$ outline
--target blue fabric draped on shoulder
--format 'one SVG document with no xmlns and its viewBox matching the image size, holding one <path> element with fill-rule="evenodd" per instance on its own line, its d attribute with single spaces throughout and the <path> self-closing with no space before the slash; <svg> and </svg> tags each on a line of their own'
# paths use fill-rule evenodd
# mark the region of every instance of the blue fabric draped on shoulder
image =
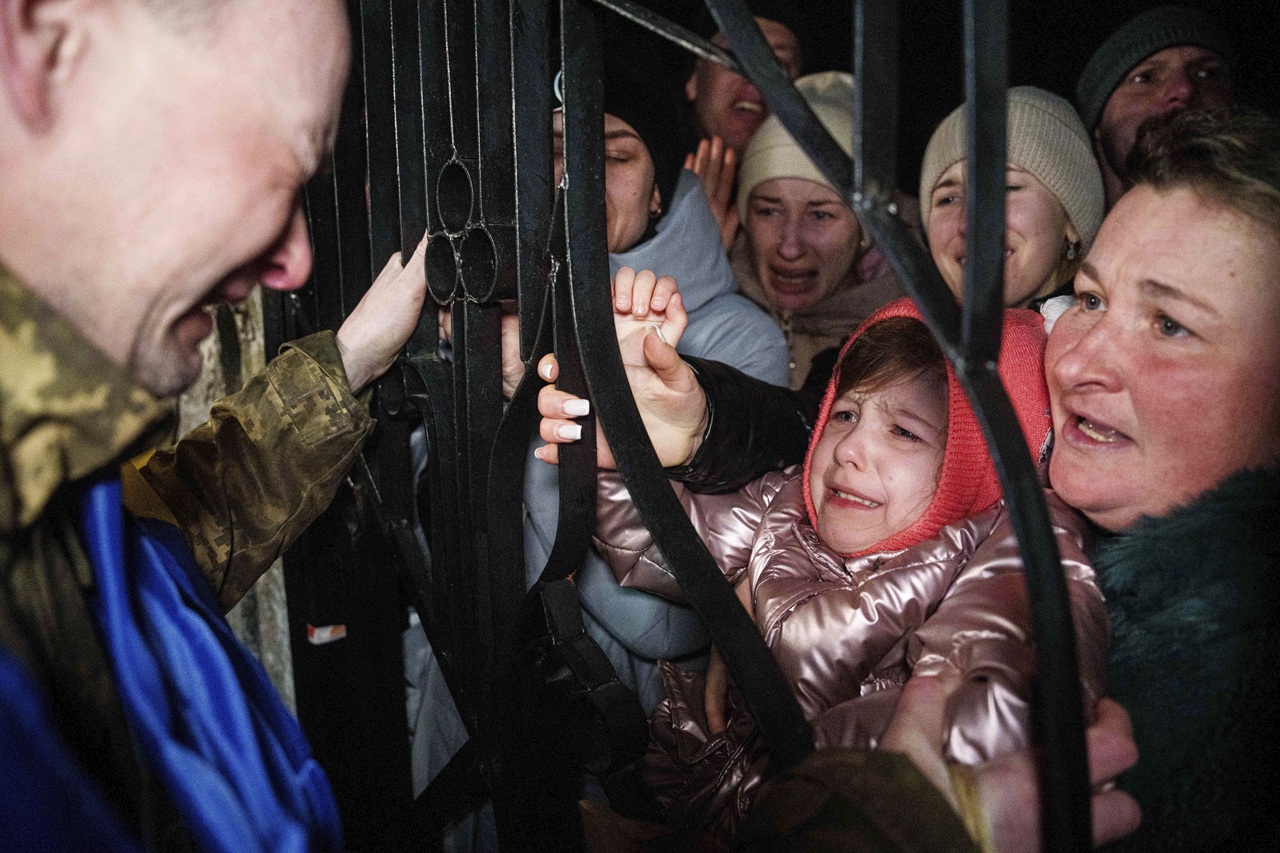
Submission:
<svg viewBox="0 0 1280 853">
<path fill-rule="evenodd" d="M 27 851 L 98 851 L 102 853 L 121 853 L 143 850 L 141 845 L 126 828 L 89 775 L 79 765 L 56 730 L 43 692 L 22 664 L 0 648 L 0 848 Z"/>
<path fill-rule="evenodd" d="M 160 778 L 203 850 L 274 853 L 341 850 L 342 838 L 336 805 L 325 774 L 312 757 L 299 725 L 281 701 L 260 664 L 235 637 L 177 529 L 165 523 L 132 518 L 123 511 L 119 480 L 96 483 L 83 495 L 81 510 L 82 533 L 98 582 L 90 603 L 116 677 L 131 730 L 151 770 Z"/>
</svg>

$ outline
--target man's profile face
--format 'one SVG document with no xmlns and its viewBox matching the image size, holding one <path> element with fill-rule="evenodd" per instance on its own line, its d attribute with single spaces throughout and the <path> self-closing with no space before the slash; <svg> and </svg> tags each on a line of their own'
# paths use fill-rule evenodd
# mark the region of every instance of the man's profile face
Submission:
<svg viewBox="0 0 1280 853">
<path fill-rule="evenodd" d="M 1186 45 L 1166 48 L 1147 57 L 1131 69 L 1106 102 L 1095 134 L 1103 169 L 1123 178 L 1127 174 L 1126 161 L 1134 146 L 1140 128 L 1147 120 L 1193 108 L 1224 113 L 1230 108 L 1234 96 L 1226 65 L 1218 55 L 1204 48 Z"/>
<path fill-rule="evenodd" d="M 770 114 L 769 108 L 754 85 L 744 77 L 733 73 L 716 63 L 700 59 L 685 86 L 686 95 L 693 104 L 698 131 L 705 138 L 718 136 L 741 157 L 752 135 Z M 800 57 L 798 39 L 788 27 L 775 21 L 757 17 L 756 21 L 782 67 L 793 80 L 800 74 Z M 723 48 L 729 47 L 724 33 L 717 33 L 710 41 Z"/>
<path fill-rule="evenodd" d="M 107 57 L 101 110 L 104 156 L 118 158 L 98 175 L 113 205 L 115 239 L 123 242 L 106 253 L 112 264 L 92 274 L 106 292 L 93 295 L 90 315 L 73 306 L 66 312 L 109 355 L 128 366 L 137 380 L 162 397 L 181 391 L 199 375 L 202 365 L 198 346 L 213 326 L 204 306 L 220 301 L 239 302 L 258 284 L 282 290 L 300 287 L 310 275 L 311 251 L 299 203 L 299 188 L 325 158 L 334 134 L 348 62 L 348 29 L 342 5 L 334 0 L 242 0 L 214 5 L 208 26 L 186 30 L 130 2 L 114 24 L 126 61 Z"/>
</svg>

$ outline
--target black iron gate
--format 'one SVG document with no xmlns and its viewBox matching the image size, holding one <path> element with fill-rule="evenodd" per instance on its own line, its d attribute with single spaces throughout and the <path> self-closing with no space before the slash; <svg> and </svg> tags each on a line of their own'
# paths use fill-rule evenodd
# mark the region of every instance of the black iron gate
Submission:
<svg viewBox="0 0 1280 853">
<path fill-rule="evenodd" d="M 317 266 L 309 287 L 268 306 L 268 334 L 277 342 L 320 328 L 336 328 L 393 250 L 410 254 L 424 231 L 432 235 L 426 262 L 432 298 L 403 357 L 376 389 L 377 432 L 335 505 L 285 559 L 300 718 L 336 788 L 352 849 L 429 849 L 442 824 L 493 798 L 503 850 L 564 850 L 582 846 L 576 806 L 582 768 L 600 777 L 616 805 L 644 815 L 649 806 L 632 766 L 646 743 L 643 712 L 583 630 L 571 575 L 587 550 L 595 497 L 594 445 L 589 439 L 561 449 L 560 524 L 553 556 L 532 589 L 526 590 L 522 541 L 522 487 L 527 446 L 537 427 L 533 368 L 504 409 L 500 379 L 502 302 L 518 304 L 522 356 L 529 365 L 554 348 L 562 368 L 560 386 L 591 397 L 633 496 L 754 711 L 776 766 L 788 766 L 812 750 L 809 729 L 766 648 L 672 496 L 631 400 L 612 333 L 604 227 L 600 17 L 615 13 L 751 77 L 789 130 L 849 201 L 904 281 L 971 398 L 1000 471 L 1028 568 L 1039 662 L 1034 713 L 1044 752 L 1046 850 L 1083 850 L 1089 847 L 1088 791 L 1074 641 L 1056 550 L 1030 458 L 994 365 L 999 346 L 1003 250 L 1007 9 L 1005 0 L 964 0 L 970 175 L 967 282 L 963 310 L 955 304 L 928 257 L 894 215 L 898 10 L 895 0 L 856 0 L 854 18 L 855 136 L 852 162 L 826 132 L 776 63 L 746 7 L 733 0 L 705 0 L 732 47 L 732 56 L 627 0 L 349 0 L 355 56 L 331 172 L 308 184 L 306 196 Z M 418 802 L 411 802 L 399 642 L 409 603 L 420 615 L 471 739 Z M 551 173 L 551 73 L 558 66 L 565 74 L 565 188 L 558 201 Z M 414 428 L 426 430 L 429 466 L 417 490 L 407 448 Z M 436 304 L 453 310 L 452 354 L 446 358 L 438 344 Z M 430 546 L 424 554 L 414 532 L 420 518 Z"/>
</svg>

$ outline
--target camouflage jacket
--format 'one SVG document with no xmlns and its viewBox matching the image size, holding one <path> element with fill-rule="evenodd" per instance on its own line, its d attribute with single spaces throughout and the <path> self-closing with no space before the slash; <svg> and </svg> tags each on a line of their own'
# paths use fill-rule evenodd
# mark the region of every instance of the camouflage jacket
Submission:
<svg viewBox="0 0 1280 853">
<path fill-rule="evenodd" d="M 47 693 L 57 726 L 72 750 L 134 829 L 145 832 L 141 817 L 154 791 L 136 760 L 116 688 L 84 598 L 94 579 L 76 527 L 76 497 L 86 480 L 124 469 L 126 503 L 135 509 L 129 495 L 150 497 L 151 508 L 137 514 L 173 516 L 223 605 L 230 608 L 327 505 L 374 425 L 366 405 L 351 395 L 332 333 L 320 333 L 289 346 L 240 392 L 215 404 L 208 421 L 170 448 L 155 453 L 138 474 L 124 461 L 153 446 L 168 432 L 171 408 L 150 395 L 54 312 L 0 268 L 0 645 L 24 663 Z"/>
</svg>

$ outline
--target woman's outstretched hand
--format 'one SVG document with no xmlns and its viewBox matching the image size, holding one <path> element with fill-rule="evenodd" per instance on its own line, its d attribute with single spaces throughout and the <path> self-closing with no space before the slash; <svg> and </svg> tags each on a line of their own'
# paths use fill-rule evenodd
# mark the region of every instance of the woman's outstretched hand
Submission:
<svg viewBox="0 0 1280 853">
<path fill-rule="evenodd" d="M 615 276 L 613 296 L 614 320 L 622 358 L 636 403 L 655 449 L 663 466 L 678 465 L 690 460 L 700 444 L 706 421 L 706 399 L 692 370 L 674 350 L 688 324 L 688 318 L 674 280 L 669 277 L 658 278 L 650 271 L 637 272 L 625 267 Z M 589 401 L 547 385 L 539 393 L 540 435 L 549 443 L 536 451 L 538 457 L 552 464 L 558 464 L 558 445 L 581 439 L 581 425 L 573 420 L 589 413 Z M 560 368 L 553 353 L 540 360 L 537 373 L 546 381 L 554 384 Z M 602 469 L 617 467 L 603 434 L 597 436 L 597 463 Z"/>
</svg>

